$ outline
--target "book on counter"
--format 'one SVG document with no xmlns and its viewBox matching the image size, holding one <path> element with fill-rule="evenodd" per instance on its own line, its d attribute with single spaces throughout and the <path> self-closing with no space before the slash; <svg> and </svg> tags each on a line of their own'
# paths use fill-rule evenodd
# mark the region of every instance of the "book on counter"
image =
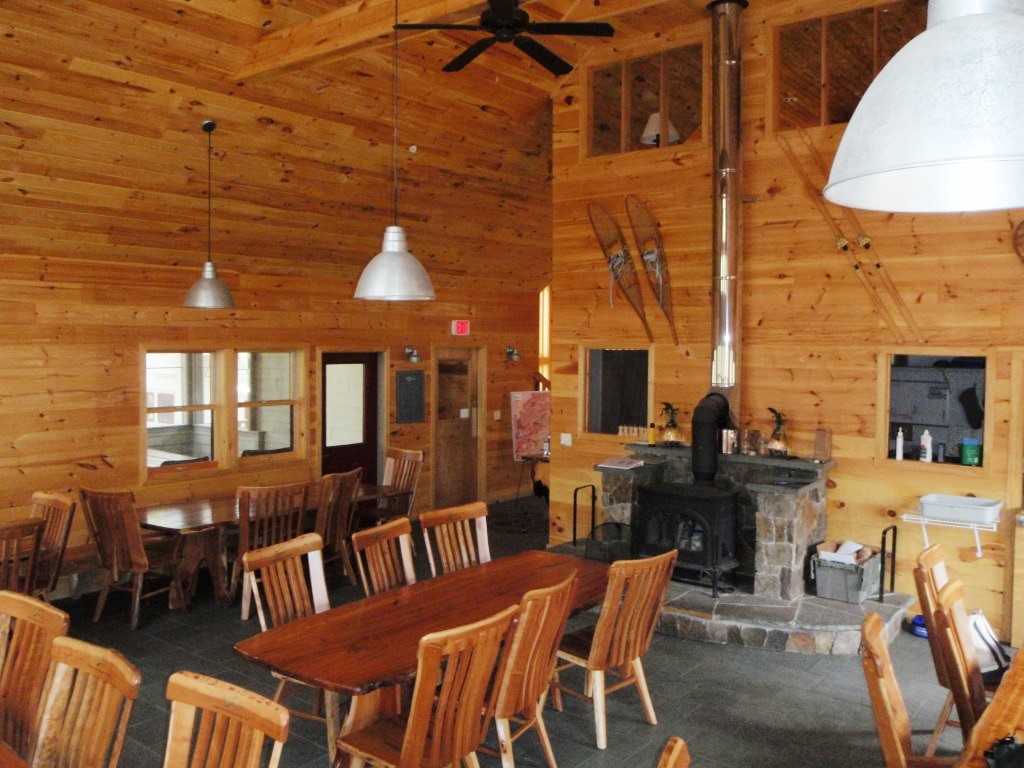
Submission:
<svg viewBox="0 0 1024 768">
<path fill-rule="evenodd" d="M 596 465 L 597 468 L 626 469 L 633 469 L 643 465 L 643 460 L 633 457 L 612 457 L 603 461 Z"/>
</svg>

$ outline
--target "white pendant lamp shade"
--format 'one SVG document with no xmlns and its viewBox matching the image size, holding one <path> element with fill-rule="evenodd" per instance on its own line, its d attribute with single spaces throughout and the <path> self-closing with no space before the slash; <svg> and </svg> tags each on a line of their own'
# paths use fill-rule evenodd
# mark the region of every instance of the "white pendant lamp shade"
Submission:
<svg viewBox="0 0 1024 768">
<path fill-rule="evenodd" d="M 354 297 L 358 299 L 394 301 L 425 300 L 435 300 L 435 294 L 430 278 L 421 263 L 408 251 L 405 230 L 400 226 L 388 226 L 385 231 L 381 252 L 374 256 L 364 269 L 357 284 Z"/>
<path fill-rule="evenodd" d="M 928 29 L 908 43 L 880 72 L 859 103 L 842 138 L 824 194 L 828 200 L 847 207 L 894 212 L 954 212 L 1024 208 L 1024 0 L 930 0 Z"/>
<path fill-rule="evenodd" d="M 640 143 L 646 145 L 657 145 L 662 146 L 679 142 L 681 137 L 677 129 L 671 121 L 666 118 L 666 124 L 669 138 L 667 142 L 660 142 L 661 122 L 660 112 L 655 112 L 649 117 L 640 139 Z"/>
<path fill-rule="evenodd" d="M 218 278 L 216 267 L 212 261 L 207 261 L 202 268 L 201 277 L 193 283 L 186 295 L 183 306 L 193 308 L 213 309 L 234 308 L 235 304 L 232 296 L 226 284 Z"/>
</svg>

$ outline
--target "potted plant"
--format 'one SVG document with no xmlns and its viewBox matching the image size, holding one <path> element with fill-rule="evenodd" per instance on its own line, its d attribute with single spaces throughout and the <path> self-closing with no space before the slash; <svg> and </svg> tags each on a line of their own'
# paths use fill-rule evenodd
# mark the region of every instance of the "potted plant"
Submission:
<svg viewBox="0 0 1024 768">
<path fill-rule="evenodd" d="M 773 408 L 768 408 L 774 418 L 774 428 L 766 447 L 770 455 L 780 456 L 784 456 L 788 455 L 788 442 L 785 431 L 785 414 Z"/>
<path fill-rule="evenodd" d="M 681 445 L 683 441 L 681 432 L 678 427 L 676 419 L 678 410 L 671 402 L 662 402 L 661 415 L 666 418 L 665 428 L 662 432 L 661 442 L 665 445 Z"/>
</svg>

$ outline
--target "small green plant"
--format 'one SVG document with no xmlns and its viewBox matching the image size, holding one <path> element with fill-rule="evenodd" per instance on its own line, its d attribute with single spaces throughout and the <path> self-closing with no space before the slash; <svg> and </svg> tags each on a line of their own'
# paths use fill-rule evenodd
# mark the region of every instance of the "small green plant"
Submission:
<svg viewBox="0 0 1024 768">
<path fill-rule="evenodd" d="M 662 402 L 661 415 L 666 417 L 666 427 L 677 427 L 676 417 L 678 410 L 671 402 Z"/>
<path fill-rule="evenodd" d="M 768 409 L 773 415 L 775 422 L 775 430 L 779 430 L 780 428 L 784 427 L 785 423 L 785 415 L 784 413 L 773 408 L 769 407 Z"/>
</svg>

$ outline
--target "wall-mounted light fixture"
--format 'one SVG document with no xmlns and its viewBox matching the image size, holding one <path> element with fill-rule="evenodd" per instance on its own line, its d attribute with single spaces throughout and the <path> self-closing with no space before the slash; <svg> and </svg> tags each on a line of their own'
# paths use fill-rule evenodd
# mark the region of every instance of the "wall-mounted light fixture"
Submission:
<svg viewBox="0 0 1024 768">
<path fill-rule="evenodd" d="M 506 354 L 506 360 L 509 362 L 517 362 L 521 360 L 520 354 L 515 346 L 511 345 L 507 345 L 505 352 Z"/>
<path fill-rule="evenodd" d="M 412 346 L 407 346 L 404 352 L 409 362 L 413 363 L 417 363 L 421 362 L 421 357 L 416 347 Z"/>
</svg>

